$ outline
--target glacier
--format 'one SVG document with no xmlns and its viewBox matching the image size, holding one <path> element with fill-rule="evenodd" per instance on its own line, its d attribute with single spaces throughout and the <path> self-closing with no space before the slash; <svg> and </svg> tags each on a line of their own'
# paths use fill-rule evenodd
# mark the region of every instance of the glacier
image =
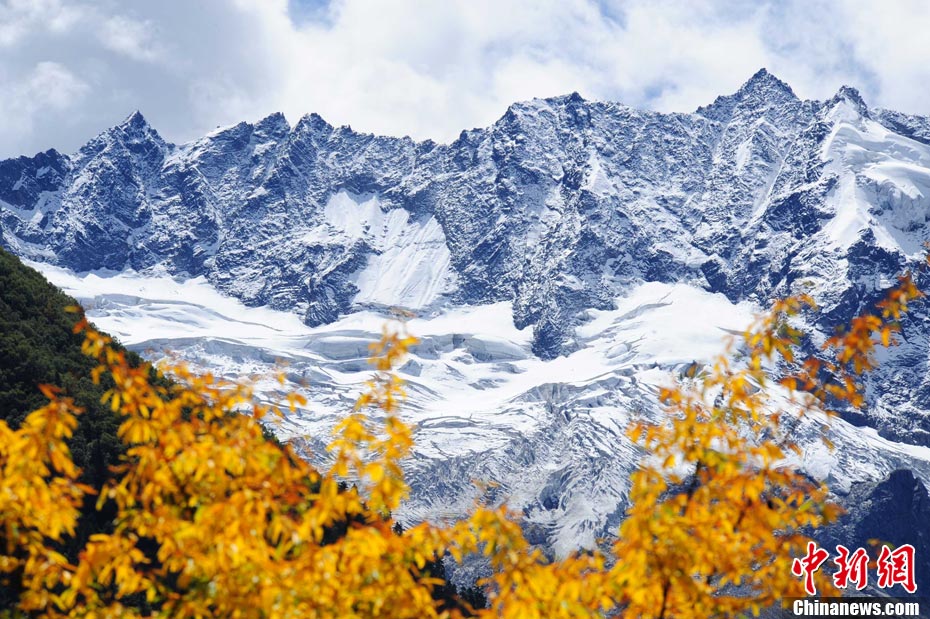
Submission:
<svg viewBox="0 0 930 619">
<path fill-rule="evenodd" d="M 759 308 L 687 285 L 646 282 L 632 288 L 611 310 L 590 310 L 577 332 L 580 349 L 551 361 L 533 355 L 531 329 L 514 327 L 510 302 L 452 307 L 435 315 L 408 319 L 405 326 L 421 340 L 400 372 L 408 394 L 402 417 L 415 428 L 415 451 L 406 466 L 414 493 L 395 516 L 402 522 L 449 519 L 465 513 L 486 491 L 481 484 L 496 483 L 495 492 L 522 511 L 535 540 L 561 556 L 581 546 L 591 546 L 617 524 L 625 508 L 629 474 L 643 456 L 624 434 L 632 419 L 659 419 L 657 388 L 673 384 L 675 372 L 722 353 L 725 338 L 737 335 L 750 324 Z M 166 274 L 103 271 L 78 274 L 46 263 L 28 262 L 83 305 L 94 323 L 155 362 L 185 362 L 195 369 L 217 373 L 230 380 L 247 380 L 268 404 L 279 403 L 290 390 L 307 396 L 308 404 L 270 427 L 320 465 L 328 462 L 325 446 L 334 425 L 347 413 L 371 376 L 367 349 L 393 317 L 373 310 L 354 312 L 326 325 L 308 327 L 293 313 L 246 305 L 217 291 L 204 278 L 178 279 Z M 831 452 L 821 441 L 823 419 L 811 419 L 799 433 L 804 455 L 797 464 L 841 494 L 905 468 L 914 472 L 923 483 L 930 484 L 930 448 L 887 440 L 871 428 L 859 428 L 841 419 L 831 421 L 829 436 L 837 448 Z M 285 384 L 278 383 L 277 372 L 285 372 Z"/>
<path fill-rule="evenodd" d="M 692 112 L 666 114 L 570 95 L 515 103 L 490 127 L 467 130 L 449 144 L 359 133 L 310 113 L 292 126 L 281 114 L 216 130 L 188 144 L 170 144 L 137 112 L 69 156 L 53 150 L 0 162 L 0 241 L 82 302 L 95 322 L 153 360 L 176 357 L 229 378 L 250 377 L 262 397 L 273 401 L 283 390 L 272 377 L 278 365 L 311 402 L 275 428 L 310 458 L 324 463 L 329 430 L 351 404 L 368 376 L 367 349 L 387 319 L 404 314 L 421 342 L 401 372 L 408 383 L 407 419 L 416 427 L 417 449 L 409 464 L 413 495 L 398 516 L 404 522 L 456 517 L 489 492 L 523 512 L 529 537 L 560 555 L 594 542 L 617 526 L 626 506 L 627 478 L 641 455 L 622 433 L 631 418 L 660 416 L 655 390 L 692 364 L 706 362 L 776 296 L 811 293 L 824 311 L 807 323 L 812 350 L 837 324 L 870 307 L 903 269 L 918 265 L 930 234 L 930 118 L 868 107 L 855 89 L 843 86 L 829 101 L 800 100 L 789 86 L 763 68 L 738 90 Z M 930 313 L 922 304 L 902 323 L 901 345 L 883 353 L 882 367 L 867 379 L 867 406 L 830 422 L 835 452 L 821 447 L 819 421 L 804 427 L 802 467 L 851 501 L 892 488 L 894 497 L 925 493 L 930 480 Z M 928 538 L 925 526 L 898 524 L 899 534 Z"/>
</svg>

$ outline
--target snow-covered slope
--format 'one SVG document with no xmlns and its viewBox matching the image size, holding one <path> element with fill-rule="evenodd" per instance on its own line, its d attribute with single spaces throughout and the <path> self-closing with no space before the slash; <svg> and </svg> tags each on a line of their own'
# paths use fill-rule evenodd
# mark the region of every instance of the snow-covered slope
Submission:
<svg viewBox="0 0 930 619">
<path fill-rule="evenodd" d="M 525 511 L 533 533 L 560 550 L 591 541 L 619 519 L 635 454 L 621 432 L 631 415 L 655 415 L 655 385 L 688 363 L 711 355 L 724 331 L 740 328 L 771 297 L 810 291 L 826 312 L 811 328 L 816 343 L 836 324 L 869 307 L 903 267 L 916 264 L 930 233 L 930 119 L 869 108 L 854 89 L 844 87 L 829 101 L 800 101 L 788 86 L 763 69 L 735 92 L 689 114 L 661 114 L 571 95 L 514 104 L 490 127 L 465 131 L 451 145 L 361 134 L 309 114 L 291 127 L 281 114 L 221 129 L 186 145 L 168 144 L 137 112 L 69 157 L 54 151 L 0 162 L 0 243 L 28 259 L 86 303 L 99 324 L 157 359 L 169 351 L 228 375 L 267 375 L 276 358 L 286 359 L 294 385 L 308 380 L 313 406 L 286 420 L 279 432 L 302 440 L 317 458 L 335 417 L 347 408 L 364 377 L 366 348 L 394 307 L 415 312 L 410 328 L 424 340 L 405 370 L 411 385 L 409 414 L 418 427 L 417 484 L 405 518 L 459 513 L 471 504 L 474 480 L 497 481 Z M 930 430 L 930 312 L 921 308 L 903 323 L 903 342 L 869 381 L 867 408 L 844 412 L 834 431 L 844 448 L 833 454 L 818 451 L 813 427 L 805 467 L 843 490 L 867 479 L 878 484 L 895 467 L 909 468 L 926 484 Z M 260 386 L 273 398 L 275 386 L 265 379 Z"/>
<path fill-rule="evenodd" d="M 408 464 L 414 495 L 397 516 L 408 521 L 454 517 L 468 511 L 479 491 L 474 482 L 498 482 L 496 491 L 524 513 L 533 539 L 563 553 L 593 542 L 617 524 L 625 507 L 628 478 L 641 455 L 623 433 L 632 418 L 658 415 L 656 387 L 670 384 L 679 370 L 720 353 L 726 336 L 748 326 L 755 308 L 685 284 L 641 283 L 615 301 L 616 309 L 587 311 L 577 331 L 578 351 L 545 362 L 533 354 L 530 328 L 518 329 L 512 324 L 510 302 L 449 308 L 431 317 L 410 319 L 407 327 L 422 340 L 401 372 L 409 395 L 403 414 L 415 427 L 416 454 Z M 372 371 L 366 362 L 369 346 L 390 316 L 372 311 L 355 312 L 327 325 L 307 327 L 292 313 L 246 306 L 219 293 L 202 278 L 178 281 L 166 275 L 106 272 L 77 275 L 59 267 L 33 262 L 57 286 L 78 298 L 96 324 L 153 360 L 179 359 L 234 379 L 249 379 L 270 402 L 292 388 L 306 395 L 310 404 L 274 427 L 279 436 L 298 443 L 310 459 L 325 462 L 324 446 L 335 423 L 349 411 Z M 838 448 L 831 453 L 820 442 L 820 423 L 813 420 L 800 432 L 805 449 L 802 466 L 842 494 L 862 483 L 880 481 L 899 467 L 913 470 L 924 483 L 930 483 L 930 449 L 882 439 L 874 430 L 834 420 L 830 435 Z M 275 368 L 286 370 L 287 382 L 282 388 L 274 375 Z"/>
</svg>

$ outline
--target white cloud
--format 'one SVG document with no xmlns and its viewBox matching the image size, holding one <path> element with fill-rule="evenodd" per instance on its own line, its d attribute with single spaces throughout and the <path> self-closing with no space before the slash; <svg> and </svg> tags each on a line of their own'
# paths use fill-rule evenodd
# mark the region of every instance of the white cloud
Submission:
<svg viewBox="0 0 930 619">
<path fill-rule="evenodd" d="M 901 0 L 903 1 L 876 3 L 854 2 L 846 4 L 843 18 L 848 34 L 848 48 L 869 70 L 874 83 L 868 94 L 881 104 L 893 108 L 930 115 L 930 100 L 926 95 L 926 85 L 930 82 L 929 41 L 926 28 L 930 22 L 930 4 L 922 0 Z"/>
<path fill-rule="evenodd" d="M 28 143 L 38 126 L 57 113 L 83 103 L 90 91 L 90 86 L 77 77 L 67 67 L 55 62 L 43 61 L 38 63 L 26 73 L 11 80 L 6 80 L 5 86 L 0 93 L 0 143 L 17 146 Z"/>
<path fill-rule="evenodd" d="M 34 71 L 15 93 L 20 106 L 25 109 L 32 108 L 40 110 L 45 107 L 56 109 L 66 109 L 82 99 L 89 90 L 89 86 L 61 64 L 48 61 L 37 63 Z"/>
<path fill-rule="evenodd" d="M 80 17 L 80 11 L 78 7 L 65 5 L 59 0 L 7 0 L 0 4 L 0 47 L 8 47 L 18 43 L 35 30 L 41 30 L 51 33 L 59 33 L 67 31 Z"/>
<path fill-rule="evenodd" d="M 930 16 L 930 5 L 922 1 L 834 2 L 823 0 L 699 0 L 656 3 L 645 0 L 379 0 L 290 0 L 182 0 L 131 4 L 113 0 L 0 0 L 0 85 L 3 110 L 43 106 L 26 100 L 8 101 L 42 61 L 65 70 L 73 79 L 71 86 L 61 72 L 44 106 L 43 122 L 16 129 L 11 115 L 0 117 L 0 136 L 19 136 L 3 143 L 2 157 L 56 146 L 68 151 L 138 108 L 169 139 L 181 142 L 216 127 L 282 110 L 293 121 L 313 110 L 335 124 L 350 124 L 359 130 L 449 141 L 465 128 L 490 124 L 514 101 L 577 91 L 590 98 L 607 99 L 665 111 L 688 111 L 734 90 L 762 65 L 789 82 L 801 97 L 827 98 L 845 83 L 859 87 L 870 104 L 930 114 L 922 86 L 930 75 L 930 46 L 922 31 Z"/>
<path fill-rule="evenodd" d="M 104 20 L 98 36 L 105 47 L 113 51 L 124 54 L 133 59 L 143 61 L 153 61 L 163 57 L 164 53 L 158 44 L 151 22 L 132 19 L 121 15 L 117 15 Z"/>
</svg>

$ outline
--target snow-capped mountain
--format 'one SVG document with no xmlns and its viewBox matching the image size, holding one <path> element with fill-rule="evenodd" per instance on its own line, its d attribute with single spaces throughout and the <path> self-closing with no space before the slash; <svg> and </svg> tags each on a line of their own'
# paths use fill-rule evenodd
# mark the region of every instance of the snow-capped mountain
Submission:
<svg viewBox="0 0 930 619">
<path fill-rule="evenodd" d="M 309 114 L 292 127 L 281 114 L 220 130 L 185 145 L 168 144 L 137 112 L 69 157 L 55 151 L 0 162 L 0 228 L 3 243 L 86 304 L 98 324 L 156 359 L 169 350 L 230 375 L 266 372 L 277 358 L 286 359 L 294 386 L 306 382 L 312 406 L 287 420 L 280 432 L 303 439 L 311 458 L 318 454 L 335 419 L 347 409 L 365 374 L 366 348 L 392 307 L 413 311 L 410 329 L 424 340 L 403 370 L 410 383 L 409 418 L 418 426 L 413 495 L 402 518 L 447 517 L 467 510 L 478 491 L 472 480 L 502 482 L 498 491 L 524 510 L 531 533 L 560 552 L 589 543 L 618 522 L 625 508 L 626 480 L 639 455 L 622 433 L 631 416 L 658 414 L 654 390 L 671 372 L 715 354 L 725 332 L 742 329 L 770 297 L 810 291 L 825 310 L 814 337 L 869 306 L 903 268 L 916 263 L 930 234 L 930 119 L 868 108 L 857 92 L 845 86 L 829 101 L 800 101 L 788 86 L 763 69 L 736 92 L 688 114 L 663 114 L 569 96 L 513 104 L 492 127 L 464 131 L 451 145 L 361 134 Z M 910 469 L 923 484 L 930 483 L 930 313 L 921 309 L 904 322 L 903 340 L 869 382 L 869 407 L 834 422 L 835 453 L 818 448 L 819 424 L 811 422 L 803 465 L 843 494 L 862 483 L 879 483 L 897 468 Z"/>
</svg>

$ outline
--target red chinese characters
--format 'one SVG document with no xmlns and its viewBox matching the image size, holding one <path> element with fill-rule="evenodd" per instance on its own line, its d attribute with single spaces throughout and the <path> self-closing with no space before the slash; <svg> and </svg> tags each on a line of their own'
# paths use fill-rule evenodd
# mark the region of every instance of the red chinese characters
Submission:
<svg viewBox="0 0 930 619">
<path fill-rule="evenodd" d="M 877 562 L 878 584 L 879 588 L 888 588 L 900 583 L 909 593 L 916 593 L 916 585 L 914 577 L 914 560 L 915 548 L 909 544 L 905 544 L 891 551 L 887 546 L 883 546 Z"/>
<path fill-rule="evenodd" d="M 837 566 L 837 570 L 833 576 L 834 583 L 837 588 L 846 589 L 850 582 L 854 583 L 857 591 L 866 588 L 868 580 L 868 555 L 864 548 L 857 548 L 853 554 L 843 545 L 836 545 L 838 555 L 833 561 Z"/>
<path fill-rule="evenodd" d="M 900 585 L 909 593 L 915 593 L 917 588 L 914 575 L 915 549 L 911 544 L 905 544 L 893 550 L 887 546 L 883 546 L 875 564 L 878 576 L 877 587 L 884 589 Z M 863 548 L 858 548 L 852 552 L 844 545 L 836 545 L 837 556 L 832 561 L 838 567 L 832 576 L 835 587 L 845 590 L 853 584 L 858 592 L 868 586 L 868 573 L 869 559 L 867 551 Z M 791 571 L 796 576 L 805 578 L 805 589 L 808 595 L 816 595 L 814 576 L 829 556 L 829 552 L 819 547 L 813 542 L 808 542 L 806 555 L 793 560 Z"/>
<path fill-rule="evenodd" d="M 816 591 L 813 576 L 830 554 L 827 551 L 820 548 L 813 542 L 808 542 L 807 553 L 804 558 L 795 558 L 792 565 L 792 575 L 805 577 L 805 589 L 808 595 L 815 595 Z"/>
</svg>

